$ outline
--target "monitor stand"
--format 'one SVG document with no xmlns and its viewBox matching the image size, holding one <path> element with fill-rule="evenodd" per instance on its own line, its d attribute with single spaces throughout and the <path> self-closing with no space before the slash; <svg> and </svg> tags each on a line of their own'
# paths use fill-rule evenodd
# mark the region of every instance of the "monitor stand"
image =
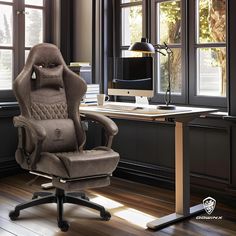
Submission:
<svg viewBox="0 0 236 236">
<path fill-rule="evenodd" d="M 135 104 L 136 106 L 149 105 L 149 102 L 147 97 L 139 96 L 135 96 Z"/>
</svg>

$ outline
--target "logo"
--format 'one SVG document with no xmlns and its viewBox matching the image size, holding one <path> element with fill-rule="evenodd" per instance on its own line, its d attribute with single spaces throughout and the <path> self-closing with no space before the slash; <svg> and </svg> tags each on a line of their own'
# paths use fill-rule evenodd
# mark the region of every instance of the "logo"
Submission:
<svg viewBox="0 0 236 236">
<path fill-rule="evenodd" d="M 54 132 L 56 137 L 58 140 L 60 138 L 62 134 L 61 130 L 57 128 L 57 130 L 56 128 Z"/>
<path fill-rule="evenodd" d="M 216 205 L 216 201 L 215 199 L 211 197 L 208 197 L 204 199 L 203 202 L 203 206 L 207 214 L 210 215 L 214 210 Z"/>
</svg>

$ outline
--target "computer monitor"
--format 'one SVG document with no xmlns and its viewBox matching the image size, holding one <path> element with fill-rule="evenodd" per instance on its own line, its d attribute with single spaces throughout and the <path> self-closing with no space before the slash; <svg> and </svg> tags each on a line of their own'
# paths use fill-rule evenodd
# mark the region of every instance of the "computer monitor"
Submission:
<svg viewBox="0 0 236 236">
<path fill-rule="evenodd" d="M 122 96 L 149 97 L 153 97 L 154 93 L 153 86 L 153 57 L 128 57 L 126 58 L 115 58 L 115 74 L 113 79 L 108 85 L 108 94 L 111 95 Z"/>
</svg>

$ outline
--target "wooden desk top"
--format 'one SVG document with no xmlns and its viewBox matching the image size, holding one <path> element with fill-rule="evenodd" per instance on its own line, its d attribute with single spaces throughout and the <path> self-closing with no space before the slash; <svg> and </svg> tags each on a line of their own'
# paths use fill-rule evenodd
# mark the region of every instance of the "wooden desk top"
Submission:
<svg viewBox="0 0 236 236">
<path fill-rule="evenodd" d="M 142 109 L 138 109 L 137 110 L 137 106 L 133 103 L 113 102 L 106 102 L 104 106 L 88 105 L 81 105 L 80 108 L 80 112 L 83 113 L 93 112 L 100 113 L 113 118 L 125 119 L 144 120 L 165 120 L 165 118 L 173 118 L 196 117 L 217 111 L 217 109 L 206 108 L 188 107 L 176 106 L 176 110 L 165 110 L 157 109 L 157 105 L 146 105 L 142 106 Z M 107 104 L 111 105 L 134 107 L 134 110 L 126 110 L 117 109 L 106 108 Z M 138 108 L 140 108 L 140 106 L 138 106 Z"/>
</svg>

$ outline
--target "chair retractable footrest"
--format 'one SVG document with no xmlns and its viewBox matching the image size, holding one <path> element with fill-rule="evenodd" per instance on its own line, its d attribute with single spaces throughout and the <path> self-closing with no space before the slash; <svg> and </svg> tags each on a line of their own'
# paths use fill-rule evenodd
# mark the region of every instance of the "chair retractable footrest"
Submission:
<svg viewBox="0 0 236 236">
<path fill-rule="evenodd" d="M 107 177 L 112 175 L 98 175 L 94 176 L 82 177 L 70 179 L 66 179 L 60 178 L 60 180 L 58 180 L 62 183 L 65 183 L 70 182 L 82 180 L 87 180 L 96 178 L 96 179 L 98 178 L 102 178 Z"/>
</svg>

